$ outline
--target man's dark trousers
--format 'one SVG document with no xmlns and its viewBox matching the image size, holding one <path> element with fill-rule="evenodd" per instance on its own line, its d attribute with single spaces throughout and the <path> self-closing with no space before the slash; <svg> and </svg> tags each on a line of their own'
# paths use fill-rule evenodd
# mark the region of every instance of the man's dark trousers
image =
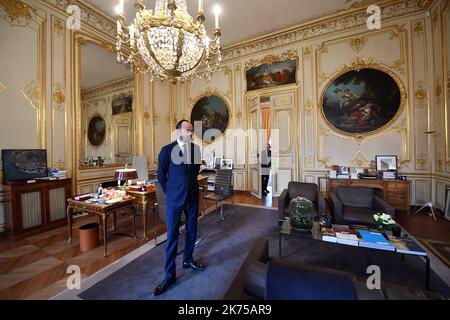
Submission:
<svg viewBox="0 0 450 320">
<path fill-rule="evenodd" d="M 197 230 L 198 200 L 189 199 L 190 195 L 189 194 L 184 204 L 180 207 L 174 207 L 169 203 L 167 203 L 167 219 L 166 223 L 167 227 L 167 240 L 165 252 L 166 253 L 165 274 L 165 279 L 170 279 L 176 276 L 175 259 L 176 261 L 180 220 L 182 212 L 185 212 L 186 216 L 185 248 L 184 253 L 183 262 L 191 262 L 193 258 L 193 253 L 195 245 Z"/>
</svg>

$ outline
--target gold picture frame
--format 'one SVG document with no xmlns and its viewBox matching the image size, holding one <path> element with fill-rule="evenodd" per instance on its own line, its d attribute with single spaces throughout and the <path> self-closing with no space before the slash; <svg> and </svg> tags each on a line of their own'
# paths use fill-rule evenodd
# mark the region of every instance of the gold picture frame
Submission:
<svg viewBox="0 0 450 320">
<path fill-rule="evenodd" d="M 368 63 L 360 61 L 358 64 L 354 64 L 340 68 L 324 87 L 321 94 L 319 107 L 322 118 L 331 130 L 343 136 L 354 137 L 358 136 L 363 139 L 366 137 L 375 135 L 389 128 L 400 116 L 403 113 L 407 100 L 405 87 L 399 77 L 387 67 L 379 63 Z M 392 79 L 398 89 L 399 97 L 399 102 L 398 107 L 395 113 L 387 122 L 372 130 L 366 132 L 350 131 L 345 131 L 330 120 L 325 110 L 324 101 L 327 95 L 335 82 L 335 81 L 349 73 L 356 73 L 363 72 L 367 70 L 373 70 L 384 74 Z"/>
</svg>

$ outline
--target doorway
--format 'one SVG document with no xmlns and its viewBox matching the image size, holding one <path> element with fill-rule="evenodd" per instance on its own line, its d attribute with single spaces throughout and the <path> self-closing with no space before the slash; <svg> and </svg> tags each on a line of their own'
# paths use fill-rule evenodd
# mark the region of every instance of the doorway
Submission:
<svg viewBox="0 0 450 320">
<path fill-rule="evenodd" d="M 259 199 L 263 199 L 269 197 L 278 197 L 284 189 L 286 189 L 289 182 L 295 180 L 297 169 L 297 142 L 295 112 L 296 90 L 291 90 L 253 93 L 247 96 L 247 108 L 249 124 L 248 174 L 250 191 L 253 196 Z M 267 160 L 264 153 L 267 143 L 270 143 L 270 168 L 265 168 L 262 166 L 263 160 Z M 265 182 L 262 177 L 268 175 L 267 188 L 268 193 L 264 192 Z"/>
</svg>

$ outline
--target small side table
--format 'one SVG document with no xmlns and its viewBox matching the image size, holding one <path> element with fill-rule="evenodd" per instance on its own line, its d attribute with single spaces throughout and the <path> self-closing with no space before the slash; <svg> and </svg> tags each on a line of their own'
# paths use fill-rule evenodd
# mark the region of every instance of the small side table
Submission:
<svg viewBox="0 0 450 320">
<path fill-rule="evenodd" d="M 67 218 L 68 222 L 69 236 L 68 243 L 70 243 L 72 239 L 72 215 L 74 211 L 81 211 L 89 213 L 98 215 L 101 220 L 102 225 L 104 248 L 104 257 L 108 256 L 107 255 L 107 219 L 109 215 L 113 214 L 113 231 L 115 231 L 116 223 L 116 219 L 115 214 L 119 211 L 128 209 L 133 210 L 133 231 L 131 235 L 136 240 L 136 225 L 135 221 L 136 215 L 135 206 L 133 196 L 116 203 L 110 204 L 87 203 L 86 201 L 79 201 L 72 198 L 67 199 Z"/>
</svg>

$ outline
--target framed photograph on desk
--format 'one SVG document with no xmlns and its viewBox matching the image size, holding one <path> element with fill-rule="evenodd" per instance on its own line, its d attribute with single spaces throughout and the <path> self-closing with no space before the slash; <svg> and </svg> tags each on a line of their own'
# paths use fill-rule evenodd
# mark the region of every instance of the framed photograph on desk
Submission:
<svg viewBox="0 0 450 320">
<path fill-rule="evenodd" d="M 226 169 L 230 170 L 233 169 L 233 160 L 231 159 L 221 159 L 220 168 L 222 169 Z"/>
<path fill-rule="evenodd" d="M 395 155 L 377 155 L 376 158 L 376 170 L 379 171 L 384 171 L 397 170 L 397 156 Z"/>
</svg>

